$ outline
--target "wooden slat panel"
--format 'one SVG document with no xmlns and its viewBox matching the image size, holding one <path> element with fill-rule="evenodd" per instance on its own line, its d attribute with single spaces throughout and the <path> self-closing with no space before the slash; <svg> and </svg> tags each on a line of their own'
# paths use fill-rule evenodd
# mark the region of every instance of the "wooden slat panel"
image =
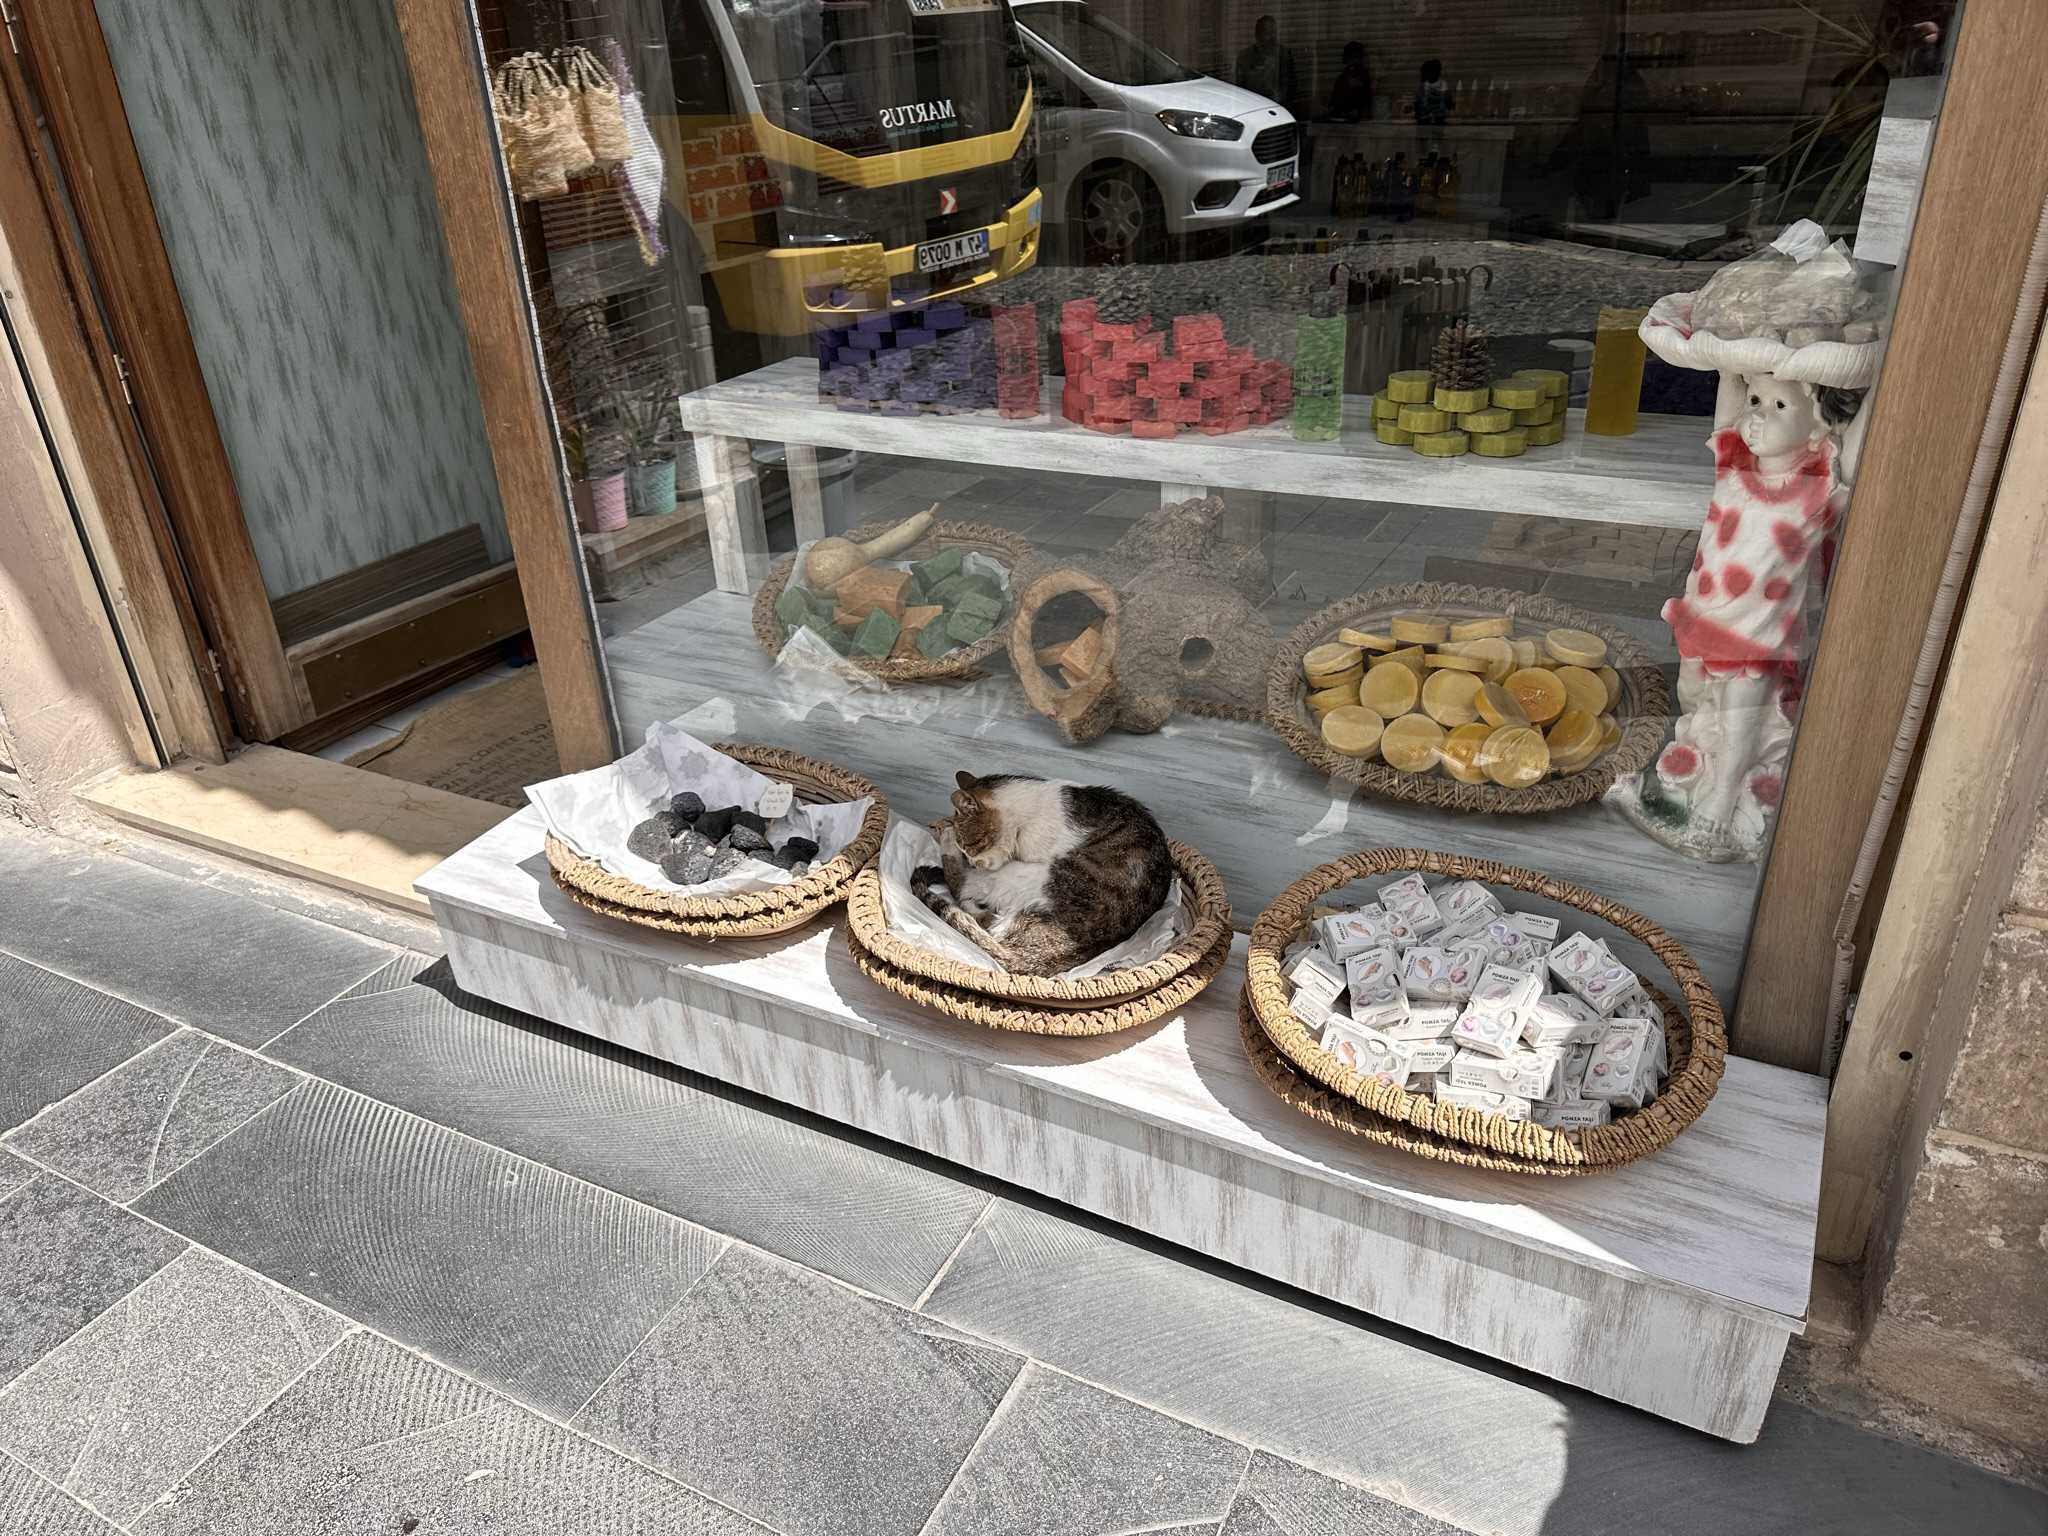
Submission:
<svg viewBox="0 0 2048 1536">
<path fill-rule="evenodd" d="M 1732 1043 L 1743 1054 L 1809 1071 L 1822 1066 L 1835 925 L 1877 795 L 1988 408 L 1996 359 L 2005 343 L 2031 238 L 2048 189 L 2048 135 L 2015 129 L 2048 113 L 2048 39 L 2037 0 L 1972 0 L 1966 9 L 1896 315 L 1819 651 L 1791 764 L 1783 812 L 1761 894 Z M 1997 196 L 1985 196 L 1987 166 L 1997 166 Z"/>
<path fill-rule="evenodd" d="M 611 708 L 546 398 L 537 364 L 523 279 L 508 217 L 505 188 L 471 12 L 466 0 L 394 0 L 407 53 L 510 535 L 563 769 L 573 771 L 607 762 L 616 755 Z"/>
<path fill-rule="evenodd" d="M 288 648 L 490 568 L 491 562 L 480 525 L 471 524 L 272 601 L 281 638 Z"/>
<path fill-rule="evenodd" d="M 300 671 L 316 715 L 324 715 L 381 692 L 407 676 L 432 671 L 520 633 L 527 626 L 518 577 L 509 566 L 475 579 L 470 591 L 444 590 L 365 620 L 293 651 L 292 662 Z"/>
<path fill-rule="evenodd" d="M 90 250 L 118 348 L 130 363 L 131 386 L 208 631 L 221 655 L 237 710 L 251 733 L 260 738 L 281 734 L 306 718 L 289 676 L 230 467 L 94 8 L 89 3 L 27 7 L 21 19 L 77 218 Z"/>
</svg>

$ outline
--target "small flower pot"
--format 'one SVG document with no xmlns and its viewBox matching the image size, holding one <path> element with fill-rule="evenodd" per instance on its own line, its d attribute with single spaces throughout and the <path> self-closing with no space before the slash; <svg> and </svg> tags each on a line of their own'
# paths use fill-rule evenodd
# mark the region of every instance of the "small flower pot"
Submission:
<svg viewBox="0 0 2048 1536">
<path fill-rule="evenodd" d="M 625 526 L 627 521 L 627 476 L 624 469 L 578 481 L 575 488 L 581 497 L 576 502 L 579 526 L 588 531 L 614 531 Z"/>
<path fill-rule="evenodd" d="M 631 492 L 631 515 L 643 517 L 673 513 L 677 507 L 676 464 L 672 457 L 650 463 L 636 464 L 630 470 Z"/>
</svg>

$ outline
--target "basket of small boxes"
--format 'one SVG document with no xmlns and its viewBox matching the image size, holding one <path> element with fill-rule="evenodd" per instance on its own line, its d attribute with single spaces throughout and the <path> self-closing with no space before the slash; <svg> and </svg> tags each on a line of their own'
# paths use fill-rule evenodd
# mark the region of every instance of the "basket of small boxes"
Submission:
<svg viewBox="0 0 2048 1536">
<path fill-rule="evenodd" d="M 1268 684 L 1267 721 L 1295 753 L 1333 779 L 1385 795 L 1463 812 L 1528 813 L 1555 811 L 1599 797 L 1620 777 L 1646 768 L 1662 744 L 1672 706 L 1663 674 L 1627 634 L 1567 604 L 1529 593 L 1427 582 L 1382 588 L 1338 600 L 1296 627 L 1276 653 Z"/>
<path fill-rule="evenodd" d="M 1251 932 L 1239 1019 L 1247 1054 L 1264 1082 L 1290 1104 L 1325 1123 L 1429 1158 L 1510 1172 L 1565 1175 L 1595 1172 L 1636 1160 L 1667 1144 L 1699 1116 L 1719 1085 L 1727 1049 L 1721 1006 L 1685 948 L 1651 920 L 1585 889 L 1521 868 L 1422 850 L 1378 848 L 1325 863 L 1290 886 L 1258 919 Z M 1616 957 L 1595 927 L 1614 929 L 1645 946 L 1670 974 L 1677 997 L 1664 995 Z M 1347 905 L 1329 899 L 1356 882 L 1376 882 L 1370 899 Z"/>
<path fill-rule="evenodd" d="M 939 520 L 922 515 L 906 521 L 869 523 L 778 561 L 756 594 L 752 619 L 759 644 L 775 656 L 802 630 L 862 672 L 889 682 L 967 681 L 985 675 L 985 662 L 1007 641 L 1004 621 L 1014 603 L 1016 573 L 1032 558 L 1032 546 L 1009 530 L 972 522 Z M 826 546 L 850 560 L 867 555 L 848 570 L 823 569 Z"/>
</svg>

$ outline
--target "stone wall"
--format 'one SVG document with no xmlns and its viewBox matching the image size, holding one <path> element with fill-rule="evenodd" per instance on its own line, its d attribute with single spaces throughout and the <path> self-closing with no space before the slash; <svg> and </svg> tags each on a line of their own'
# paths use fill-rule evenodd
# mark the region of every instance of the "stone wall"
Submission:
<svg viewBox="0 0 2048 1536">
<path fill-rule="evenodd" d="M 2006 1443 L 2030 1457 L 2048 1458 L 2048 1100 L 2040 1089 L 2048 1069 L 2048 805 L 2044 805 L 1984 960 L 1967 1027 L 1938 1116 L 1919 1153 L 1918 1167 L 1903 1161 L 1898 1176 L 1914 1179 L 1886 1278 L 1882 1280 L 1861 1352 L 1861 1366 L 1877 1387 L 1927 1406 L 1953 1423 Z"/>
</svg>

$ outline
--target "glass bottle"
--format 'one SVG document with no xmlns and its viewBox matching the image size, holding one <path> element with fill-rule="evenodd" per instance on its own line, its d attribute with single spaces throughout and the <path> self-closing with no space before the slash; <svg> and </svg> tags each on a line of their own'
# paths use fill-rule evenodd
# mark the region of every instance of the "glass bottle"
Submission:
<svg viewBox="0 0 2048 1536">
<path fill-rule="evenodd" d="M 1628 436 L 1636 430 L 1647 350 L 1638 332 L 1647 309 L 1601 306 L 1596 335 L 1584 426 L 1591 435 Z"/>
<path fill-rule="evenodd" d="M 1298 318 L 1293 380 L 1292 434 L 1297 440 L 1310 442 L 1333 441 L 1338 438 L 1342 419 L 1346 324 L 1341 291 L 1333 286 L 1314 289 L 1305 312 Z"/>
</svg>

